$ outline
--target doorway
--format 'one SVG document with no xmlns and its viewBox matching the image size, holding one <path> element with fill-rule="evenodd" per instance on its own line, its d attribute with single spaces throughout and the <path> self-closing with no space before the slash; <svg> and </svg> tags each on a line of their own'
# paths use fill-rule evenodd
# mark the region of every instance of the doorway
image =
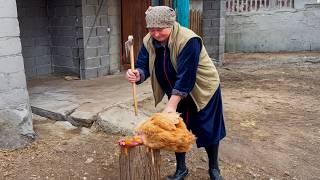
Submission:
<svg viewBox="0 0 320 180">
<path fill-rule="evenodd" d="M 141 47 L 143 42 L 143 38 L 147 33 L 146 25 L 145 20 L 145 12 L 150 5 L 151 7 L 151 0 L 134 0 L 136 1 L 128 0 L 122 0 L 121 3 L 121 12 L 122 10 L 121 19 L 121 25 L 122 29 L 121 42 L 122 46 L 121 51 L 121 59 L 122 69 L 129 69 L 130 67 L 130 60 L 126 55 L 125 47 L 125 43 L 128 39 L 128 35 L 133 35 L 134 39 L 134 57 L 136 58 L 139 51 Z"/>
</svg>

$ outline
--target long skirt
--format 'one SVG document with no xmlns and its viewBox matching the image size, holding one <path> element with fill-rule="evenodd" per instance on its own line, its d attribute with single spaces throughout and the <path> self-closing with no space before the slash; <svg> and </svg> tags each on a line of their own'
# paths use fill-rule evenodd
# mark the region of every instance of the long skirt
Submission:
<svg viewBox="0 0 320 180">
<path fill-rule="evenodd" d="M 226 136 L 226 132 L 224 120 L 222 101 L 220 85 L 211 99 L 205 108 L 197 112 L 197 108 L 193 100 L 190 95 L 180 101 L 177 108 L 177 112 L 181 113 L 181 116 L 184 120 L 189 130 L 191 130 L 193 134 L 197 137 L 196 143 L 198 148 L 201 147 L 205 147 L 209 146 L 213 144 L 218 144 L 220 140 Z"/>
</svg>

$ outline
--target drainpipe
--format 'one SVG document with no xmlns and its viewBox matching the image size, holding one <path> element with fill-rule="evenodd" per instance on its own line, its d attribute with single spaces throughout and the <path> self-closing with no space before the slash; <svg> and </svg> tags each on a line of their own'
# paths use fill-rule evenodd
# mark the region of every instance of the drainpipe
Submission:
<svg viewBox="0 0 320 180">
<path fill-rule="evenodd" d="M 190 4 L 189 0 L 174 0 L 174 1 L 173 5 L 177 15 L 177 21 L 183 26 L 188 28 L 189 26 L 189 8 Z"/>
</svg>

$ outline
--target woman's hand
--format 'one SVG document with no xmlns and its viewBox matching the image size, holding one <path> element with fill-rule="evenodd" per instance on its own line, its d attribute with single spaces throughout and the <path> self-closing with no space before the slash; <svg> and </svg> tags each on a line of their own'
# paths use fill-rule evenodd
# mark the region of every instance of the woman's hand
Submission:
<svg viewBox="0 0 320 180">
<path fill-rule="evenodd" d="M 176 112 L 176 107 L 171 106 L 167 105 L 163 111 L 163 112 L 168 113 L 172 113 Z"/>
<path fill-rule="evenodd" d="M 172 113 L 176 112 L 177 106 L 181 99 L 181 97 L 176 95 L 172 95 L 169 100 L 164 110 L 162 111 L 168 113 Z"/>
<path fill-rule="evenodd" d="M 138 70 L 134 70 L 128 69 L 126 73 L 126 77 L 129 82 L 132 83 L 138 82 L 140 79 L 140 74 Z"/>
</svg>

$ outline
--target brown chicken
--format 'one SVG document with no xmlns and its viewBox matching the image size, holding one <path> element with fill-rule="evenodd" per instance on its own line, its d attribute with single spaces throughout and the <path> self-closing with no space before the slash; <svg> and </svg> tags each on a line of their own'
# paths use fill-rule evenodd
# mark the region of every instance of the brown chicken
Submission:
<svg viewBox="0 0 320 180">
<path fill-rule="evenodd" d="M 136 129 L 137 134 L 141 136 L 143 141 L 143 144 L 153 149 L 160 149 L 177 152 L 186 152 L 190 150 L 195 140 L 195 136 L 187 129 L 185 124 L 181 118 L 178 113 L 155 113 L 149 118 L 145 121 L 138 125 Z"/>
</svg>

